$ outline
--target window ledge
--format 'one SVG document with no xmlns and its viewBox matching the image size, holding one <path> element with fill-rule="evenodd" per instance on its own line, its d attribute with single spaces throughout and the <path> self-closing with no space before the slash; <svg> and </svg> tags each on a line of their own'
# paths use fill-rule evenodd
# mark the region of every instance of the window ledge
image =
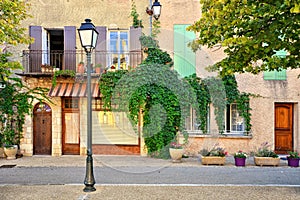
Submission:
<svg viewBox="0 0 300 200">
<path fill-rule="evenodd" d="M 248 135 L 241 133 L 240 134 L 234 133 L 215 134 L 211 134 L 209 133 L 205 134 L 201 132 L 203 131 L 191 131 L 187 130 L 187 132 L 189 135 L 189 137 L 193 137 L 198 138 L 196 137 L 202 138 L 206 138 L 217 137 L 221 138 L 238 139 L 252 139 L 253 137 L 251 133 L 248 134 Z"/>
</svg>

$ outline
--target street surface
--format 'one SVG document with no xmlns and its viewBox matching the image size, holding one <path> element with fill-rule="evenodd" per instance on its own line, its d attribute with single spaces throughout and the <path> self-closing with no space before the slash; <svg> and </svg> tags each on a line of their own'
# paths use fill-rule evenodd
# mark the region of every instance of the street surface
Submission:
<svg viewBox="0 0 300 200">
<path fill-rule="evenodd" d="M 159 169 L 151 167 L 117 167 L 113 168 L 107 167 L 94 167 L 94 176 L 97 184 L 101 185 L 104 184 L 162 184 L 203 185 L 265 185 L 300 186 L 300 169 L 298 168 L 261 167 L 232 167 L 220 166 L 176 167 L 172 166 Z M 31 168 L 25 167 L 16 167 L 6 169 L 1 167 L 0 172 L 0 184 L 38 185 L 45 185 L 49 184 L 53 185 L 68 184 L 82 184 L 85 176 L 85 167 L 35 167 Z"/>
<path fill-rule="evenodd" d="M 182 163 L 171 163 L 170 160 L 163 160 L 144 157 L 127 157 L 110 156 L 104 157 L 98 156 L 94 158 L 94 174 L 96 182 L 96 191 L 91 193 L 83 193 L 85 172 L 85 158 L 78 156 L 70 157 L 66 156 L 58 157 L 41 157 L 36 156 L 28 158 L 27 157 L 11 161 L 0 159 L 0 200 L 17 200 L 21 199 L 30 200 L 47 200 L 58 199 L 67 200 L 72 199 L 76 200 L 109 199 L 127 199 L 134 200 L 147 199 L 151 200 L 158 199 L 165 199 L 196 200 L 200 199 L 209 200 L 237 200 L 241 199 L 268 200 L 300 200 L 300 168 L 292 168 L 287 166 L 283 159 L 279 167 L 260 167 L 253 165 L 253 160 L 249 159 L 246 167 L 235 167 L 232 163 L 232 158 L 227 158 L 227 162 L 225 166 L 207 166 L 201 165 L 198 159 L 190 159 L 186 160 Z M 10 166 L 15 166 L 11 168 L 5 168 Z"/>
</svg>

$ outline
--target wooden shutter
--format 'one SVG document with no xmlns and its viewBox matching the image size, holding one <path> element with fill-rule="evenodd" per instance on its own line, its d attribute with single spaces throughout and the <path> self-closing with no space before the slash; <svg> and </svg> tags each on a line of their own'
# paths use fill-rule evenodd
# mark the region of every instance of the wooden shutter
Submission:
<svg viewBox="0 0 300 200">
<path fill-rule="evenodd" d="M 30 37 L 34 38 L 34 43 L 30 44 L 29 50 L 30 48 L 29 61 L 29 72 L 41 72 L 42 58 L 42 27 L 40 26 L 31 26 L 30 25 L 29 30 Z"/>
<path fill-rule="evenodd" d="M 139 26 L 139 28 L 130 27 L 130 35 L 129 40 L 130 48 L 129 46 L 130 60 L 129 65 L 133 68 L 138 67 L 136 66 L 142 62 L 142 58 L 141 45 L 139 39 L 140 38 L 142 34 L 142 30 Z"/>
<path fill-rule="evenodd" d="M 104 26 L 97 26 L 96 29 L 98 32 L 99 33 L 96 46 L 95 53 L 95 61 L 96 67 L 99 63 L 101 65 L 101 69 L 100 73 L 104 72 L 103 71 L 107 66 L 106 56 L 107 40 L 107 28 Z"/>
<path fill-rule="evenodd" d="M 65 26 L 64 29 L 64 63 L 62 68 L 66 70 L 72 70 L 76 71 L 76 27 L 74 26 Z"/>
<path fill-rule="evenodd" d="M 196 58 L 195 54 L 187 45 L 187 44 L 195 39 L 195 33 L 186 31 L 186 28 L 190 25 L 174 25 L 174 69 L 183 77 L 188 76 L 194 73 L 196 73 L 196 68 L 195 66 L 196 62 Z"/>
<path fill-rule="evenodd" d="M 286 71 L 287 70 L 283 69 L 279 71 L 276 70 L 272 71 L 264 72 L 264 80 L 286 80 Z M 285 50 L 279 50 L 281 51 L 276 51 L 276 54 L 275 55 L 279 57 L 284 58 L 286 57 L 287 53 Z"/>
</svg>

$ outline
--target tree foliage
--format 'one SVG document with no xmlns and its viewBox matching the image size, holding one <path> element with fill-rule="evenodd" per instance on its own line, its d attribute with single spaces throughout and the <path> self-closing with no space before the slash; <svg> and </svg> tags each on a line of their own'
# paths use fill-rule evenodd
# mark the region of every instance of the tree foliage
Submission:
<svg viewBox="0 0 300 200">
<path fill-rule="evenodd" d="M 19 44 L 27 44 L 31 42 L 31 39 L 27 36 L 25 34 L 27 29 L 21 26 L 21 22 L 30 16 L 31 15 L 27 14 L 27 9 L 29 8 L 29 4 L 22 0 L 1 0 L 0 3 L 0 44 L 16 45 Z"/>
<path fill-rule="evenodd" d="M 23 69 L 19 62 L 13 62 L 8 59 L 11 54 L 6 49 L 11 45 L 24 44 L 28 44 L 32 41 L 30 37 L 26 35 L 26 29 L 21 26 L 21 21 L 31 16 L 26 13 L 26 12 L 30 5 L 24 1 L 18 0 L 1 0 L 0 3 L 0 55 L 0 81 L 7 81 L 8 77 L 12 74 L 12 71 L 18 69 Z"/>
<path fill-rule="evenodd" d="M 202 17 L 187 29 L 199 33 L 199 37 L 189 45 L 195 51 L 202 45 L 206 45 L 212 47 L 219 45 L 223 47 L 227 57 L 214 65 L 208 68 L 213 71 L 219 71 L 222 76 L 230 75 L 236 72 L 241 73 L 248 72 L 256 74 L 262 71 L 267 71 L 291 68 L 299 68 L 300 42 L 300 14 L 299 9 L 300 5 L 299 0 L 212 0 L 200 0 L 202 7 Z M 281 50 L 285 50 L 288 54 L 285 58 L 274 56 L 275 52 Z"/>
<path fill-rule="evenodd" d="M 25 116 L 30 114 L 30 112 L 33 107 L 33 101 L 36 100 L 41 101 L 48 98 L 46 96 L 49 90 L 44 88 L 36 88 L 32 89 L 23 84 L 22 80 L 19 78 L 10 78 L 8 82 L 6 82 L 6 87 L 0 90 L 0 125 L 0 147 L 2 143 L 7 145 L 20 144 L 20 140 L 22 137 L 21 133 L 23 132 L 23 125 L 25 122 Z"/>
<path fill-rule="evenodd" d="M 4 83 L 5 87 L 0 89 L 0 147 L 4 142 L 6 145 L 19 144 L 22 137 L 23 125 L 25 122 L 25 116 L 31 113 L 31 108 L 32 110 L 34 100 L 42 101 L 46 99 L 51 102 L 47 97 L 48 89 L 42 88 L 30 88 L 25 85 L 20 78 L 11 77 L 15 69 L 23 69 L 20 63 L 10 59 L 11 53 L 6 50 L 12 45 L 24 44 L 28 44 L 33 40 L 25 33 L 26 29 L 20 23 L 29 16 L 27 12 L 29 5 L 27 1 L 19 0 L 1 0 L 0 3 L 0 73 L 0 82 Z"/>
</svg>

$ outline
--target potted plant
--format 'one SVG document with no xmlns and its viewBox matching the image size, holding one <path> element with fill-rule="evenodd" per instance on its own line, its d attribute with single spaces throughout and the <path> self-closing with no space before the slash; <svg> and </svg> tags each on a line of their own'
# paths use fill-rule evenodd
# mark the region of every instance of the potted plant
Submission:
<svg viewBox="0 0 300 200">
<path fill-rule="evenodd" d="M 289 156 L 287 156 L 288 164 L 288 166 L 295 167 L 299 167 L 300 154 L 299 156 L 298 152 L 294 151 L 287 152 L 289 153 Z"/>
<path fill-rule="evenodd" d="M 4 152 L 3 142 L 4 138 L 4 135 L 1 131 L 0 134 L 0 158 L 5 158 L 6 156 Z"/>
<path fill-rule="evenodd" d="M 102 65 L 100 64 L 96 64 L 94 68 L 95 70 L 94 69 L 95 73 L 99 74 L 100 72 L 101 74 Z"/>
<path fill-rule="evenodd" d="M 267 142 L 263 142 L 261 146 L 257 151 L 255 154 L 254 159 L 255 164 L 259 166 L 278 166 L 280 162 L 280 158 L 279 157 L 274 151 L 270 150 L 270 144 Z"/>
<path fill-rule="evenodd" d="M 235 164 L 235 166 L 245 166 L 246 162 L 247 154 L 241 150 L 240 150 L 234 154 Z"/>
<path fill-rule="evenodd" d="M 78 63 L 77 69 L 77 73 L 84 73 L 85 72 L 84 61 L 83 63 L 82 61 Z"/>
<path fill-rule="evenodd" d="M 181 159 L 183 155 L 184 150 L 182 145 L 177 141 L 174 141 L 170 143 L 169 152 L 173 163 L 174 162 L 181 162 Z"/>
<path fill-rule="evenodd" d="M 4 152 L 7 157 L 7 159 L 11 160 L 12 159 L 16 159 L 16 155 L 18 150 L 18 145 L 20 141 L 20 136 L 18 133 L 17 135 L 15 131 L 10 125 L 6 125 L 3 129 L 3 139 L 2 139 L 4 146 Z"/>
<path fill-rule="evenodd" d="M 225 155 L 226 157 L 227 153 L 224 148 L 218 146 L 218 144 L 215 144 L 211 150 L 206 149 L 202 149 L 199 153 L 201 154 L 202 162 L 203 165 L 224 165 L 226 160 Z"/>
<path fill-rule="evenodd" d="M 44 72 L 48 73 L 52 73 L 54 68 L 56 68 L 56 66 L 52 66 L 48 64 L 43 64 L 42 63 L 41 68 L 42 73 L 46 73 Z"/>
</svg>

